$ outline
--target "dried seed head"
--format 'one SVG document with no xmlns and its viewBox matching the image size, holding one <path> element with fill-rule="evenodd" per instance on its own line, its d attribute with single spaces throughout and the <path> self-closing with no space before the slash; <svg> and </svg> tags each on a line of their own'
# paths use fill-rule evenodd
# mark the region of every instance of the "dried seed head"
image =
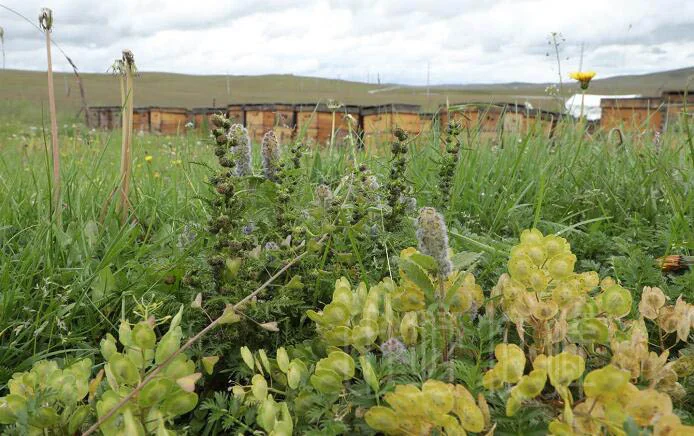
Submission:
<svg viewBox="0 0 694 436">
<path fill-rule="evenodd" d="M 134 57 L 133 52 L 127 49 L 122 50 L 122 58 L 125 65 L 130 67 L 134 67 Z"/>
<path fill-rule="evenodd" d="M 262 141 L 261 150 L 263 171 L 266 178 L 270 180 L 276 180 L 280 164 L 280 148 L 279 143 L 273 131 L 269 130 L 264 136 Z"/>
<path fill-rule="evenodd" d="M 48 8 L 42 8 L 39 17 L 39 27 L 43 30 L 49 32 L 52 30 L 53 20 L 52 10 Z"/>
<path fill-rule="evenodd" d="M 452 267 L 449 257 L 448 250 L 449 247 L 447 233 L 447 228 L 442 216 L 433 208 L 429 207 L 425 207 L 420 210 L 417 225 L 418 228 L 416 234 L 418 241 L 418 247 L 419 251 L 434 258 L 437 262 L 440 276 L 446 277 L 450 274 Z"/>
<path fill-rule="evenodd" d="M 335 111 L 344 105 L 341 102 L 334 100 L 331 99 L 327 101 L 326 105 L 328 109 L 332 111 Z"/>
</svg>

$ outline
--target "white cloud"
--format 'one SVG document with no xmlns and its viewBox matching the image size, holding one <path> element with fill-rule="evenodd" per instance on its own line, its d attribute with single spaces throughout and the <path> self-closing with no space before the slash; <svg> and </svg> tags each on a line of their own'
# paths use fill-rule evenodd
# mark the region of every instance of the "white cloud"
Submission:
<svg viewBox="0 0 694 436">
<path fill-rule="evenodd" d="M 553 48 L 548 43 L 549 32 L 558 31 L 567 39 L 561 45 L 564 72 L 578 68 L 581 43 L 585 44 L 583 66 L 598 71 L 601 77 L 629 73 L 640 73 L 690 66 L 694 57 L 694 35 L 690 30 L 694 24 L 694 2 L 687 0 L 585 0 L 581 2 L 558 0 L 516 0 L 432 2 L 428 0 L 307 0 L 221 1 L 123 0 L 116 2 L 96 2 L 92 0 L 16 0 L 6 5 L 34 20 L 41 6 L 52 7 L 55 17 L 55 38 L 83 71 L 104 72 L 124 47 L 133 50 L 140 70 L 201 74 L 243 74 L 288 73 L 358 80 L 375 79 L 378 73 L 384 82 L 424 84 L 430 62 L 432 83 L 472 83 L 522 81 L 550 81 L 556 79 L 555 60 L 545 54 Z M 7 68 L 45 69 L 42 35 L 28 23 L 0 7 L 0 26 L 4 26 Z M 68 63 L 56 58 L 57 69 L 69 70 Z"/>
</svg>

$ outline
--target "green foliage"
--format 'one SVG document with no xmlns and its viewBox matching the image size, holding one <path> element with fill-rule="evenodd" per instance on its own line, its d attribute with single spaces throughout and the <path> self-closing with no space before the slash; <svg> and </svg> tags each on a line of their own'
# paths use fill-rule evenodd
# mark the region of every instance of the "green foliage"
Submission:
<svg viewBox="0 0 694 436">
<path fill-rule="evenodd" d="M 428 379 L 467 389 L 482 412 L 484 396 L 496 434 L 545 434 L 552 419 L 551 431 L 565 430 L 569 394 L 575 430 L 593 424 L 577 419 L 592 402 L 582 393 L 588 376 L 612 365 L 631 374 L 622 407 L 665 405 L 657 420 L 630 410 L 621 427 L 629 432 L 656 431 L 656 426 L 692 424 L 691 336 L 683 320 L 694 295 L 691 270 L 663 274 L 654 259 L 669 254 L 692 255 L 693 175 L 678 137 L 664 134 L 664 147 L 658 151 L 628 139 L 621 149 L 609 148 L 599 132 L 585 142 L 569 132 L 559 133 L 552 148 L 542 137 L 506 138 L 495 149 L 473 141 L 463 150 L 441 156 L 438 142 L 399 138 L 394 153 L 385 158 L 337 150 L 317 151 L 286 143 L 275 181 L 237 173 L 233 135 L 210 145 L 193 135 L 177 138 L 136 137 L 132 204 L 137 221 L 122 229 L 106 200 L 117 182 L 117 160 L 108 134 L 67 127 L 62 133 L 65 145 L 63 229 L 49 223 L 48 188 L 40 133 L 20 126 L 7 131 L 0 166 L 0 380 L 5 400 L 12 394 L 12 374 L 26 374 L 53 358 L 61 372 L 88 356 L 98 364 L 79 377 L 98 381 L 93 394 L 65 402 L 48 384 L 34 385 L 36 395 L 2 408 L 10 433 L 28 434 L 51 420 L 49 432 L 66 433 L 77 410 L 86 415 L 77 426 L 84 430 L 193 333 L 270 278 L 296 255 L 307 254 L 234 315 L 235 324 L 213 331 L 176 364 L 176 374 L 166 372 L 108 424 L 134 431 L 163 429 L 200 434 L 243 432 L 318 434 L 373 433 L 363 416 L 375 406 L 397 410 L 385 397 L 406 385 L 421 403 Z M 442 280 L 440 261 L 408 247 L 415 244 L 414 197 L 419 204 L 440 206 L 449 237 L 445 254 L 454 272 Z M 544 348 L 550 357 L 565 351 L 584 358 L 585 370 L 578 379 L 545 387 L 534 397 L 538 348 Z M 523 349 L 526 365 L 516 382 L 503 381 L 494 393 L 485 388 L 485 373 L 499 365 L 494 348 L 503 342 Z M 538 294 L 543 303 L 521 322 L 502 292 L 492 290 L 504 273 Z M 529 226 L 571 240 L 573 255 L 554 261 L 542 258 L 521 231 Z M 575 298 L 586 302 L 578 318 L 569 310 L 576 288 L 560 288 L 568 270 L 579 278 L 614 277 Z M 186 312 L 176 327 L 165 327 L 165 321 L 191 300 L 196 310 Z M 652 308 L 646 286 L 661 289 L 667 300 Z M 446 415 L 461 420 L 454 411 L 427 417 L 439 431 Z M 614 402 L 599 400 L 591 416 L 610 410 Z M 136 324 L 120 323 L 133 310 L 144 317 Z M 510 296 L 517 289 L 504 279 L 500 285 Z M 202 370 L 211 374 L 203 385 L 195 381 Z M 260 175 L 256 146 L 252 170 Z M 181 398 L 185 400 L 165 404 L 159 397 Z M 523 269 L 526 255 L 536 268 Z M 617 433 L 616 423 L 605 430 Z"/>
</svg>

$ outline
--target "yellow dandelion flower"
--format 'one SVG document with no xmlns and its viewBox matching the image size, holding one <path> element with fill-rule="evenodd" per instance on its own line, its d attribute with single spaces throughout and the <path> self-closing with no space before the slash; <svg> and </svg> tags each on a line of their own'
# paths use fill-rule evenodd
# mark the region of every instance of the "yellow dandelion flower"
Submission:
<svg viewBox="0 0 694 436">
<path fill-rule="evenodd" d="M 580 83 L 581 89 L 586 90 L 588 87 L 591 80 L 596 76 L 596 72 L 592 71 L 587 71 L 583 72 L 574 72 L 570 73 L 570 77 Z"/>
<path fill-rule="evenodd" d="M 147 163 L 151 163 L 153 159 L 153 156 L 151 155 L 146 155 L 144 159 Z"/>
</svg>

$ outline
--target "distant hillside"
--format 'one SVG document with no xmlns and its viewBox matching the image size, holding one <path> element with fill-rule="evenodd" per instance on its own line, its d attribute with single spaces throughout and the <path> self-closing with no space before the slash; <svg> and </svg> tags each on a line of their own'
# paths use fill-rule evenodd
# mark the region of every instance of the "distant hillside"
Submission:
<svg viewBox="0 0 694 436">
<path fill-rule="evenodd" d="M 199 76 L 164 73 L 141 73 L 135 84 L 135 102 L 137 106 L 158 105 L 188 107 L 213 106 L 222 107 L 229 103 L 261 103 L 268 102 L 309 103 L 334 99 L 350 104 L 369 105 L 388 103 L 405 103 L 418 104 L 431 111 L 441 104 L 473 101 L 523 103 L 528 101 L 537 107 L 555 111 L 558 107 L 557 101 L 545 95 L 546 84 L 517 83 L 480 85 L 442 85 L 428 88 L 421 86 L 380 85 L 329 79 L 284 75 L 242 76 Z M 46 86 L 45 73 L 29 71 L 5 70 L 0 72 L 0 121 L 14 119 L 39 121 L 46 106 Z M 591 87 L 591 92 L 602 94 L 631 94 L 656 95 L 663 89 L 684 88 L 690 75 L 694 75 L 694 67 L 643 75 L 624 76 L 595 80 Z M 107 74 L 82 74 L 88 105 L 120 105 L 118 79 Z M 55 78 L 58 110 L 66 121 L 80 109 L 79 91 L 74 76 L 69 73 L 56 73 Z M 569 95 L 579 91 L 574 83 L 566 82 L 565 94 Z"/>
</svg>

